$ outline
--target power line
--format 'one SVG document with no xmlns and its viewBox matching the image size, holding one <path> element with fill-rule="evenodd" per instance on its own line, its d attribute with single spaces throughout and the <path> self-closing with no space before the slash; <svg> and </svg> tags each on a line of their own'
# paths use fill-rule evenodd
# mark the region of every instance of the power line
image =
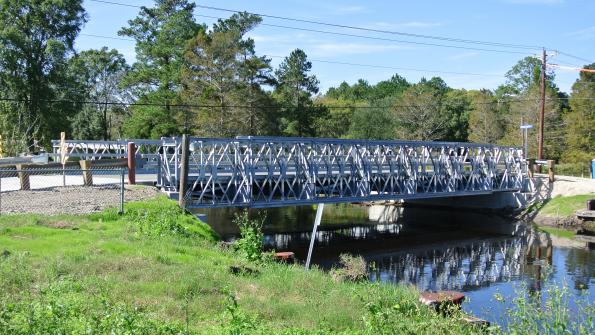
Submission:
<svg viewBox="0 0 595 335">
<path fill-rule="evenodd" d="M 318 33 L 338 36 L 351 37 L 373 40 L 385 41 L 398 43 L 428 46 L 468 50 L 512 54 L 531 55 L 526 52 L 506 50 L 489 49 L 483 48 L 461 46 L 422 42 L 410 41 L 379 37 L 336 32 L 327 31 L 307 28 L 287 26 L 274 24 L 260 23 L 261 26 L 265 26 L 285 29 Z M 197 14 L 194 16 L 215 19 L 225 19 L 220 17 L 198 14 Z"/>
<path fill-rule="evenodd" d="M 411 37 L 429 39 L 461 43 L 487 45 L 505 47 L 527 49 L 535 50 L 542 47 L 531 45 L 513 44 L 496 42 L 475 40 L 455 38 L 440 36 L 409 33 L 362 27 L 340 24 L 336 24 L 310 20 L 273 15 L 247 12 L 247 13 L 264 17 L 282 20 L 297 22 L 348 29 L 379 33 L 404 36 Z M 196 4 L 196 7 L 205 9 L 235 13 L 245 12 L 236 10 Z"/>
<path fill-rule="evenodd" d="M 134 39 L 119 37 L 108 36 L 92 34 L 82 33 L 81 33 L 78 35 L 84 36 L 98 38 L 110 39 L 115 40 L 130 41 L 135 42 L 135 40 Z"/>
<path fill-rule="evenodd" d="M 234 13 L 246 13 L 262 17 L 282 20 L 296 22 L 312 24 L 339 28 L 371 32 L 419 38 L 453 42 L 469 44 L 473 44 L 513 48 L 534 50 L 541 49 L 540 46 L 517 44 L 495 42 L 446 37 L 442 36 L 416 34 L 403 32 L 369 28 L 340 24 L 336 24 L 317 21 L 266 14 L 250 12 L 210 6 L 195 4 L 197 8 Z M 97 0 L 89 0 L 94 2 L 129 7 L 140 8 L 144 6 L 127 4 L 113 1 Z"/>
<path fill-rule="evenodd" d="M 432 73 L 452 74 L 459 75 L 483 76 L 492 77 L 505 77 L 504 75 L 494 74 L 471 73 L 467 72 L 444 71 L 442 70 L 431 70 L 415 68 L 398 67 L 383 65 L 368 64 L 347 62 L 335 61 L 316 59 L 308 59 L 313 62 L 343 65 L 360 67 L 364 67 L 386 69 L 409 71 Z M 80 34 L 80 35 L 98 38 L 102 38 L 120 40 L 130 41 L 134 42 L 134 39 L 122 38 L 101 35 L 91 34 Z M 285 56 L 273 55 L 265 55 L 263 56 L 274 58 L 285 58 Z"/>
<path fill-rule="evenodd" d="M 412 37 L 470 44 L 486 45 L 490 46 L 514 48 L 520 49 L 537 50 L 543 48 L 533 45 L 505 43 L 488 41 L 454 38 L 441 36 L 417 34 L 394 31 L 353 26 L 341 24 L 336 24 L 317 21 L 251 12 L 235 10 L 231 9 L 195 4 L 196 7 L 206 9 L 234 13 L 241 13 L 243 12 L 268 18 L 327 26 L 333 27 L 379 33 Z M 527 54 L 522 52 L 516 52 L 508 50 L 501 50 L 472 48 L 461 46 L 450 46 L 419 42 L 392 40 L 395 42 L 416 44 L 474 50 L 496 52 Z M 263 25 L 280 28 L 291 29 L 355 37 L 360 37 L 374 39 L 383 39 L 378 37 L 366 36 L 323 31 L 312 29 L 292 27 L 261 23 Z M 102 0 L 89 0 L 99 3 L 137 8 L 141 8 L 144 6 L 128 4 L 119 2 Z M 554 50 L 562 55 L 590 63 L 592 63 L 590 60 L 558 50 Z M 195 15 L 200 16 L 221 19 L 220 17 L 209 16 L 205 15 Z"/>
<path fill-rule="evenodd" d="M 165 107 L 178 108 L 238 108 L 253 109 L 257 108 L 270 109 L 282 109 L 288 107 L 281 105 L 230 105 L 194 104 L 177 104 L 155 103 L 143 103 L 135 102 L 131 103 L 121 102 L 113 102 L 63 99 L 36 99 L 36 101 L 42 101 L 52 103 L 94 104 L 98 105 L 121 106 Z M 321 107 L 331 109 L 369 109 L 392 108 L 419 108 L 427 105 L 401 105 L 379 106 L 363 106 L 347 105 L 337 106 L 315 105 L 311 108 Z M 11 98 L 1 97 L 0 101 L 19 102 L 30 102 L 34 100 L 30 99 Z M 541 99 L 507 99 L 506 102 L 536 102 Z M 489 102 L 475 102 L 474 105 L 488 105 L 501 103 L 504 101 L 493 101 Z M 547 98 L 546 100 L 554 101 L 565 100 L 568 98 Z M 582 98 L 579 100 L 595 100 L 595 98 Z"/>
<path fill-rule="evenodd" d="M 379 68 L 384 69 L 391 69 L 395 70 L 412 71 L 434 73 L 454 74 L 459 75 L 485 76 L 504 77 L 504 75 L 494 74 L 484 74 L 478 73 L 458 72 L 451 71 L 433 70 L 429 70 L 414 68 L 398 67 L 379 65 L 367 64 L 346 62 L 336 61 L 323 60 L 319 59 L 309 59 L 310 61 L 323 63 L 343 65 L 363 67 Z M 278 58 L 285 58 L 284 56 L 272 55 L 264 55 L 265 57 Z"/>
<path fill-rule="evenodd" d="M 554 50 L 558 53 L 562 55 L 564 55 L 568 57 L 583 61 L 587 62 L 588 64 L 595 63 L 595 62 L 588 60 L 584 58 L 567 53 L 558 50 Z"/>
</svg>

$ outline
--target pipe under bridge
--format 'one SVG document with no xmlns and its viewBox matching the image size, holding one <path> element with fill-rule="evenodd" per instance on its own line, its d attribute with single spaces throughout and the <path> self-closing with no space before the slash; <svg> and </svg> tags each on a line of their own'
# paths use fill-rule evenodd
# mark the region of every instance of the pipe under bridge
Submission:
<svg viewBox="0 0 595 335">
<path fill-rule="evenodd" d="M 63 149 L 69 157 L 86 159 L 122 158 L 128 156 L 127 143 L 136 143 L 136 173 L 153 174 L 157 185 L 172 197 L 179 197 L 181 174 L 186 169 L 187 175 L 184 196 L 186 208 L 222 207 L 270 207 L 330 203 L 358 202 L 479 195 L 523 190 L 527 183 L 527 167 L 521 148 L 470 143 L 417 141 L 388 141 L 271 137 L 210 138 L 188 137 L 188 165 L 183 169 L 183 139 L 179 137 L 156 140 L 79 141 L 53 141 L 55 155 L 59 155 Z"/>
</svg>

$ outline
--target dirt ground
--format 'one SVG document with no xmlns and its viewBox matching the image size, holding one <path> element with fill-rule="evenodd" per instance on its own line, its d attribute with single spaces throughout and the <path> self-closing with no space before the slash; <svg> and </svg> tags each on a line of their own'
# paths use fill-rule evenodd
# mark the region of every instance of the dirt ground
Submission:
<svg viewBox="0 0 595 335">
<path fill-rule="evenodd" d="M 0 215 L 22 213 L 32 213 L 52 215 L 57 214 L 81 214 L 97 212 L 109 207 L 118 207 L 120 204 L 120 190 L 119 185 L 105 185 L 88 187 L 78 186 L 56 187 L 42 190 L 24 191 L 13 191 L 0 193 Z M 135 186 L 126 186 L 124 194 L 126 202 L 143 200 L 155 197 L 159 192 L 156 188 L 147 186 L 133 185 Z"/>
</svg>

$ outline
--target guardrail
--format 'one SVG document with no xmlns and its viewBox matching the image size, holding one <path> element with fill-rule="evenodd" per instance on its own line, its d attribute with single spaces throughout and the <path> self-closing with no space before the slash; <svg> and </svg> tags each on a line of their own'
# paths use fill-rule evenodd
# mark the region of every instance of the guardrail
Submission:
<svg viewBox="0 0 595 335">
<path fill-rule="evenodd" d="M 535 173 L 541 173 L 541 167 L 543 166 L 547 167 L 548 175 L 548 180 L 553 183 L 555 180 L 555 160 L 545 160 L 527 159 L 528 169 L 528 177 L 533 178 Z"/>
</svg>

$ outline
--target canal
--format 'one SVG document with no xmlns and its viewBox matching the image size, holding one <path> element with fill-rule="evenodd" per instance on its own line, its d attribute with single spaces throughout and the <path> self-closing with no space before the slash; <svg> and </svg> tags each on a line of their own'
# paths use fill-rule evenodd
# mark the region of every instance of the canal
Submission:
<svg viewBox="0 0 595 335">
<path fill-rule="evenodd" d="M 532 226 L 494 215 L 438 209 L 351 205 L 337 205 L 327 205 L 317 234 L 312 264 L 327 270 L 338 265 L 339 255 L 346 253 L 364 256 L 368 264 L 370 280 L 392 283 L 413 284 L 420 290 L 455 290 L 465 292 L 466 298 L 462 308 L 467 312 L 498 324 L 505 323 L 505 313 L 516 293 L 523 287 L 530 291 L 547 291 L 548 285 L 565 283 L 569 290 L 570 308 L 576 308 L 575 300 L 595 301 L 595 252 L 582 243 L 550 235 Z M 303 262 L 306 256 L 316 210 L 312 207 L 267 208 L 264 229 L 266 249 L 295 252 L 297 259 Z M 237 209 L 213 209 L 206 212 L 208 222 L 225 240 L 232 240 L 238 236 L 239 230 L 232 221 Z"/>
</svg>

